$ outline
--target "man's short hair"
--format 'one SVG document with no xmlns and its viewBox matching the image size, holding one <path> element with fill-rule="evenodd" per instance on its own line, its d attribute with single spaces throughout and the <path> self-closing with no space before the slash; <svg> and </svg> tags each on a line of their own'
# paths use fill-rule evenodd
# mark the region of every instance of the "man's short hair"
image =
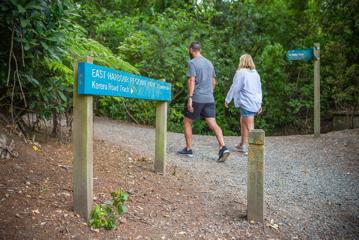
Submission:
<svg viewBox="0 0 359 240">
<path fill-rule="evenodd" d="M 195 41 L 191 43 L 189 47 L 191 49 L 194 51 L 200 51 L 201 50 L 201 46 L 199 42 Z"/>
</svg>

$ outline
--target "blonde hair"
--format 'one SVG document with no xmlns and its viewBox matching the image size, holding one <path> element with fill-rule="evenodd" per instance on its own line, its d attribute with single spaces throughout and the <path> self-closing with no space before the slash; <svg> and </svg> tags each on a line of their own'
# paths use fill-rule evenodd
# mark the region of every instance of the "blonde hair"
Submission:
<svg viewBox="0 0 359 240">
<path fill-rule="evenodd" d="M 251 56 L 252 55 L 247 54 L 243 54 L 240 58 L 240 62 L 238 67 L 239 69 L 244 68 L 251 69 L 251 70 L 255 69 L 255 65 Z"/>
</svg>

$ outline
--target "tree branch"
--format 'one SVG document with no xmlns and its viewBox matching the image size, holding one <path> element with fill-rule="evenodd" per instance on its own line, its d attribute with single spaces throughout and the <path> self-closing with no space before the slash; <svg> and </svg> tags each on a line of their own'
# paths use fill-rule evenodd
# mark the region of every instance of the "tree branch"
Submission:
<svg viewBox="0 0 359 240">
<path fill-rule="evenodd" d="M 8 86 L 10 77 L 11 67 L 11 60 L 13 52 L 13 47 L 14 35 L 15 27 L 13 26 L 11 39 L 11 43 L 9 55 L 8 64 L 8 73 L 7 82 L 6 86 Z"/>
<path fill-rule="evenodd" d="M 139 125 L 138 121 L 134 118 L 128 110 L 126 105 L 124 101 L 123 104 L 123 105 L 126 111 L 126 112 L 131 119 L 138 125 Z"/>
</svg>

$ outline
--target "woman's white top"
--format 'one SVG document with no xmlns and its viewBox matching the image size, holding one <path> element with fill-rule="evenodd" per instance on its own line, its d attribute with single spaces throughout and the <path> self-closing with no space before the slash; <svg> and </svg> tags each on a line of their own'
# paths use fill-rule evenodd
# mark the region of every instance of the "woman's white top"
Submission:
<svg viewBox="0 0 359 240">
<path fill-rule="evenodd" d="M 237 71 L 233 79 L 233 82 L 225 100 L 228 105 L 234 98 L 234 103 L 236 108 L 242 108 L 248 111 L 254 112 L 258 112 L 262 104 L 262 90 L 261 86 L 260 77 L 258 73 L 255 69 L 251 70 L 250 69 L 242 68 Z"/>
</svg>

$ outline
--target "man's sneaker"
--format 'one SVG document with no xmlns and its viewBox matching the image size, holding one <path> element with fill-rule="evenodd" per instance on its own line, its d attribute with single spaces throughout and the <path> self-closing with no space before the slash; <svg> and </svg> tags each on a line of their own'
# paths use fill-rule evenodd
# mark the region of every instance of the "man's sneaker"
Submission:
<svg viewBox="0 0 359 240">
<path fill-rule="evenodd" d="M 219 157 L 217 161 L 219 162 L 223 162 L 229 157 L 230 153 L 229 149 L 225 146 L 223 146 L 219 151 Z"/>
<path fill-rule="evenodd" d="M 181 155 L 190 156 L 188 157 L 193 157 L 193 153 L 192 149 L 187 149 L 185 146 L 185 148 L 177 152 L 177 154 Z"/>
<path fill-rule="evenodd" d="M 248 147 L 249 146 L 245 145 L 240 146 L 242 145 L 236 145 L 235 148 L 240 152 L 242 152 L 246 154 L 247 152 L 248 154 Z"/>
</svg>

